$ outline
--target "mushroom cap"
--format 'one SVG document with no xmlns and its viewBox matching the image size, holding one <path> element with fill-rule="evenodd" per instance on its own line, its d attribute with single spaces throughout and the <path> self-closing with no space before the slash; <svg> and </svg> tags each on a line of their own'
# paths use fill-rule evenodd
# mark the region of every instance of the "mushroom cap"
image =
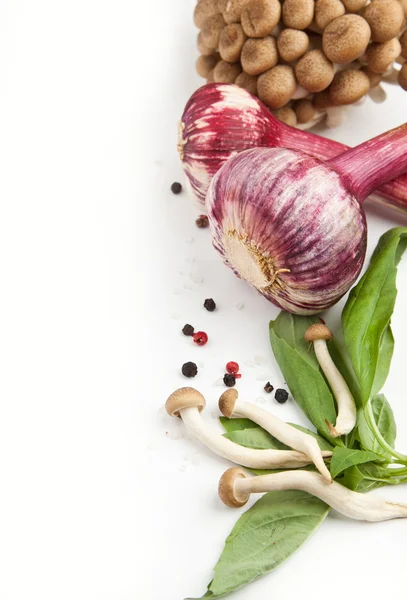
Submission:
<svg viewBox="0 0 407 600">
<path fill-rule="evenodd" d="M 394 37 L 394 39 L 381 43 L 374 43 L 370 44 L 366 52 L 366 59 L 368 67 L 373 73 L 384 73 L 400 55 L 402 51 L 401 45 L 398 39 Z"/>
<path fill-rule="evenodd" d="M 170 416 L 179 417 L 181 409 L 195 407 L 201 412 L 205 408 L 206 402 L 202 394 L 194 388 L 185 387 L 177 390 L 170 395 L 166 402 L 165 407 L 167 412 Z"/>
<path fill-rule="evenodd" d="M 224 18 L 227 24 L 235 23 L 240 22 L 241 18 L 241 13 L 248 1 L 249 0 L 220 0 L 218 3 L 218 7 Z"/>
<path fill-rule="evenodd" d="M 396 0 L 374 0 L 365 8 L 363 15 L 366 21 L 369 23 L 372 33 L 371 37 L 374 42 L 384 42 L 393 38 L 399 34 L 404 21 L 404 10 L 400 3 Z"/>
<path fill-rule="evenodd" d="M 295 103 L 294 108 L 296 114 L 297 120 L 299 124 L 306 123 L 312 121 L 315 115 L 315 109 L 311 101 L 307 99 L 300 99 Z"/>
<path fill-rule="evenodd" d="M 323 340 L 327 341 L 332 339 L 333 337 L 332 331 L 325 325 L 322 323 L 316 323 L 308 327 L 304 335 L 305 342 L 312 342 L 318 340 Z"/>
<path fill-rule="evenodd" d="M 241 63 L 230 63 L 222 60 L 217 63 L 214 69 L 214 78 L 215 82 L 220 83 L 226 83 L 231 84 L 235 82 L 235 80 L 242 70 L 240 64 Z"/>
<path fill-rule="evenodd" d="M 250 38 L 244 43 L 241 54 L 241 61 L 244 71 L 249 75 L 256 76 L 274 67 L 278 62 L 278 56 L 276 40 L 270 36 L 262 38 Z"/>
<path fill-rule="evenodd" d="M 278 23 L 281 15 L 281 6 L 279 0 L 249 0 L 245 5 L 241 15 L 241 22 L 245 32 L 248 37 L 260 38 L 270 34 Z"/>
<path fill-rule="evenodd" d="M 201 28 L 206 19 L 211 16 L 219 12 L 217 0 L 199 0 L 195 8 L 194 13 L 194 22 L 197 28 Z"/>
<path fill-rule="evenodd" d="M 288 65 L 277 65 L 277 66 L 259 76 L 258 83 L 258 90 L 259 98 L 268 106 L 273 109 L 278 109 L 285 105 L 292 97 L 296 90 L 297 84 L 293 68 Z"/>
<path fill-rule="evenodd" d="M 404 64 L 400 70 L 398 74 L 398 80 L 399 84 L 403 89 L 407 91 L 407 64 Z"/>
<path fill-rule="evenodd" d="M 285 26 L 291 28 L 302 30 L 306 29 L 312 22 L 314 15 L 314 0 L 284 0 L 282 7 L 282 19 Z"/>
<path fill-rule="evenodd" d="M 241 72 L 235 80 L 235 84 L 245 89 L 254 95 L 257 95 L 257 77 L 249 75 L 245 72 Z"/>
<path fill-rule="evenodd" d="M 203 42 L 202 39 L 202 35 L 200 31 L 197 37 L 197 47 L 200 54 L 206 56 L 213 55 L 216 51 L 215 49 L 207 47 Z"/>
<path fill-rule="evenodd" d="M 345 8 L 343 4 L 340 0 L 317 0 L 315 7 L 315 21 L 317 26 L 322 30 L 332 21 L 337 18 L 345 14 Z"/>
<path fill-rule="evenodd" d="M 371 31 L 367 21 L 358 15 L 351 14 L 347 14 L 331 21 L 326 27 L 323 33 L 323 49 L 326 56 L 334 63 L 343 64 L 353 61 L 364 53 L 370 40 Z"/>
<path fill-rule="evenodd" d="M 293 127 L 297 125 L 297 116 L 294 110 L 290 107 L 289 106 L 285 106 L 277 111 L 276 114 L 277 118 L 282 122 L 288 125 Z"/>
<path fill-rule="evenodd" d="M 222 15 L 218 13 L 211 16 L 206 19 L 202 26 L 201 31 L 201 42 L 209 49 L 217 49 L 218 47 L 221 33 L 225 25 L 225 22 Z"/>
<path fill-rule="evenodd" d="M 407 58 L 407 29 L 401 36 L 399 40 L 401 45 L 401 55 L 403 58 Z"/>
<path fill-rule="evenodd" d="M 328 89 L 327 89 L 315 94 L 313 98 L 313 103 L 314 107 L 318 110 L 323 110 L 333 106 L 333 104 Z"/>
<path fill-rule="evenodd" d="M 209 56 L 202 55 L 197 58 L 196 64 L 196 69 L 198 74 L 202 77 L 206 78 L 211 70 L 215 67 L 219 59 L 217 55 L 213 55 Z"/>
<path fill-rule="evenodd" d="M 335 72 L 333 64 L 328 59 L 321 50 L 316 49 L 307 52 L 300 58 L 295 67 L 295 73 L 299 84 L 309 92 L 319 92 L 327 88 L 333 80 Z"/>
<path fill-rule="evenodd" d="M 357 12 L 366 6 L 367 2 L 367 0 L 342 0 L 343 3 L 348 12 Z"/>
<path fill-rule="evenodd" d="M 219 404 L 218 402 L 220 412 L 227 418 L 231 418 L 233 414 L 235 405 L 238 398 L 238 394 L 237 390 L 233 389 L 229 389 L 223 393 L 219 399 Z"/>
<path fill-rule="evenodd" d="M 240 467 L 232 467 L 223 474 L 219 482 L 218 489 L 219 496 L 224 504 L 232 508 L 238 508 L 244 506 L 249 499 L 251 493 L 237 494 L 235 490 L 235 483 L 237 479 L 243 479 L 248 477 L 247 473 Z"/>
<path fill-rule="evenodd" d="M 309 36 L 303 31 L 290 28 L 287 28 L 282 30 L 277 39 L 277 44 L 279 53 L 282 59 L 289 62 L 293 61 L 299 58 L 308 50 L 309 44 Z"/>
<path fill-rule="evenodd" d="M 215 82 L 214 77 L 214 69 L 212 69 L 208 74 L 206 80 L 207 78 L 207 83 L 211 83 Z"/>
<path fill-rule="evenodd" d="M 231 63 L 239 61 L 243 45 L 246 39 L 246 36 L 240 24 L 233 23 L 225 26 L 221 33 L 219 43 L 219 52 L 222 59 Z"/>
<path fill-rule="evenodd" d="M 337 72 L 329 89 L 330 96 L 333 106 L 339 106 L 352 104 L 360 99 L 368 93 L 370 88 L 370 81 L 368 76 L 362 70 L 346 70 Z"/>
</svg>

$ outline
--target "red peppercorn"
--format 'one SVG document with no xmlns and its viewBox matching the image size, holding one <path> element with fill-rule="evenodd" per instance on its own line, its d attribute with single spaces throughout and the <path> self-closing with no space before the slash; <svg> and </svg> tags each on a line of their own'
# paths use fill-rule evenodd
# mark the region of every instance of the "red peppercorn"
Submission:
<svg viewBox="0 0 407 600">
<path fill-rule="evenodd" d="M 235 374 L 234 375 L 235 379 L 239 379 L 243 376 L 241 374 L 237 373 Z"/>
<path fill-rule="evenodd" d="M 208 336 L 205 332 L 201 331 L 197 332 L 193 335 L 193 340 L 198 346 L 202 346 L 206 344 L 208 341 Z"/>
<path fill-rule="evenodd" d="M 231 361 L 226 364 L 226 369 L 227 373 L 232 374 L 237 374 L 239 370 L 239 365 L 237 362 Z"/>
</svg>

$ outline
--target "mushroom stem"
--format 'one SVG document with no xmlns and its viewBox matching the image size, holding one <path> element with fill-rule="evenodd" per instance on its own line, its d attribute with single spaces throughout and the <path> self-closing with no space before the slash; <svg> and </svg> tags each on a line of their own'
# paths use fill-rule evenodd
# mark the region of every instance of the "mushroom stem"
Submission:
<svg viewBox="0 0 407 600">
<path fill-rule="evenodd" d="M 335 426 L 328 422 L 327 423 L 331 436 L 335 438 L 350 433 L 356 424 L 357 413 L 354 399 L 345 380 L 335 365 L 329 353 L 326 341 L 332 339 L 333 335 L 329 328 L 325 325 L 317 323 L 309 327 L 305 333 L 305 340 L 313 343 L 317 360 L 331 388 L 336 400 L 338 408 L 338 414 Z"/>
<path fill-rule="evenodd" d="M 310 435 L 298 430 L 281 419 L 249 402 L 241 401 L 236 390 L 227 390 L 221 397 L 219 401 L 219 408 L 223 415 L 229 418 L 237 415 L 251 419 L 276 438 L 288 446 L 305 454 L 315 465 L 321 474 L 328 482 L 332 481 L 331 474 L 326 466 L 319 447 L 317 440 Z"/>
<path fill-rule="evenodd" d="M 171 394 L 166 403 L 167 413 L 171 416 L 180 416 L 189 431 L 207 447 L 220 456 L 226 459 L 249 468 L 260 469 L 297 468 L 307 466 L 311 462 L 306 455 L 297 451 L 268 449 L 264 450 L 247 448 L 231 441 L 221 435 L 202 420 L 199 413 L 205 407 L 205 399 L 198 391 L 191 388 L 182 388 Z M 326 452 L 322 454 L 329 457 L 331 452 Z"/>
<path fill-rule="evenodd" d="M 219 494 L 223 502 L 231 507 L 243 506 L 248 500 L 251 494 L 294 489 L 304 491 L 317 497 L 342 514 L 354 519 L 374 522 L 407 517 L 407 504 L 400 504 L 387 501 L 379 496 L 359 493 L 350 490 L 336 482 L 328 485 L 319 473 L 304 471 L 291 471 L 255 477 L 248 476 L 242 469 L 234 468 L 225 472 L 219 483 Z"/>
<path fill-rule="evenodd" d="M 307 465 L 310 461 L 308 457 L 302 453 L 296 451 L 280 450 L 264 450 L 247 448 L 233 442 L 224 437 L 205 424 L 196 408 L 187 408 L 180 411 L 181 418 L 190 432 L 206 446 L 215 453 L 222 457 L 235 463 L 249 468 L 264 469 L 289 468 L 298 468 Z"/>
</svg>

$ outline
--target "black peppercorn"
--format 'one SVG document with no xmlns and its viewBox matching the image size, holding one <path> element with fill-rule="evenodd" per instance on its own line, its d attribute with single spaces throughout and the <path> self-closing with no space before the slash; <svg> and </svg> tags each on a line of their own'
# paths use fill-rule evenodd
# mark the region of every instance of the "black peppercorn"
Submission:
<svg viewBox="0 0 407 600">
<path fill-rule="evenodd" d="M 197 365 L 192 362 L 188 362 L 182 365 L 182 374 L 186 377 L 187 377 L 191 378 L 196 376 L 198 371 Z"/>
<path fill-rule="evenodd" d="M 212 298 L 208 299 L 206 299 L 203 306 L 210 312 L 213 312 L 216 308 L 216 304 Z"/>
<path fill-rule="evenodd" d="M 209 225 L 209 220 L 207 216 L 205 215 L 200 215 L 196 220 L 195 222 L 198 228 L 207 228 Z"/>
<path fill-rule="evenodd" d="M 288 398 L 288 393 L 286 390 L 282 389 L 277 389 L 275 393 L 275 398 L 277 402 L 282 404 L 286 402 Z"/>
<path fill-rule="evenodd" d="M 194 333 L 194 328 L 192 325 L 188 324 L 187 324 L 183 327 L 182 332 L 185 336 L 192 336 Z"/>
<path fill-rule="evenodd" d="M 227 373 L 226 373 L 223 378 L 223 380 L 226 386 L 229 387 L 234 387 L 236 383 L 236 379 L 235 375 Z"/>
<path fill-rule="evenodd" d="M 267 393 L 271 393 L 274 389 L 274 386 L 269 382 L 268 381 L 264 387 L 264 389 Z"/>
<path fill-rule="evenodd" d="M 180 194 L 182 190 L 182 185 L 178 182 L 174 182 L 171 186 L 171 190 L 173 194 Z"/>
</svg>

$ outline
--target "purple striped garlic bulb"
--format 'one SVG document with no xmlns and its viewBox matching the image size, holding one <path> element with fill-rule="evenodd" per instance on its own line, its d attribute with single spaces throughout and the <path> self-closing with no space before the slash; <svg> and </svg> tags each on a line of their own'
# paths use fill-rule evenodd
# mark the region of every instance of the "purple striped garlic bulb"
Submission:
<svg viewBox="0 0 407 600">
<path fill-rule="evenodd" d="M 203 86 L 194 93 L 185 107 L 179 127 L 178 149 L 185 175 L 186 182 L 191 194 L 202 210 L 205 206 L 205 198 L 212 178 L 229 158 L 244 150 L 256 147 L 283 147 L 303 151 L 324 160 L 333 158 L 348 149 L 345 145 L 323 137 L 288 126 L 278 120 L 260 100 L 236 85 L 215 83 Z M 386 198 L 385 202 L 400 211 L 407 212 L 407 175 L 385 186 L 378 191 Z M 383 204 L 383 198 L 373 197 L 372 202 Z"/>
<path fill-rule="evenodd" d="M 407 124 L 357 147 L 328 162 L 323 162 L 299 151 L 275 148 L 253 148 L 231 157 L 214 177 L 209 189 L 206 202 L 214 246 L 222 256 L 225 263 L 269 300 L 282 309 L 293 313 L 306 315 L 314 314 L 329 308 L 345 294 L 357 278 L 363 265 L 367 241 L 366 219 L 361 204 L 368 194 L 379 185 L 407 171 Z"/>
</svg>

